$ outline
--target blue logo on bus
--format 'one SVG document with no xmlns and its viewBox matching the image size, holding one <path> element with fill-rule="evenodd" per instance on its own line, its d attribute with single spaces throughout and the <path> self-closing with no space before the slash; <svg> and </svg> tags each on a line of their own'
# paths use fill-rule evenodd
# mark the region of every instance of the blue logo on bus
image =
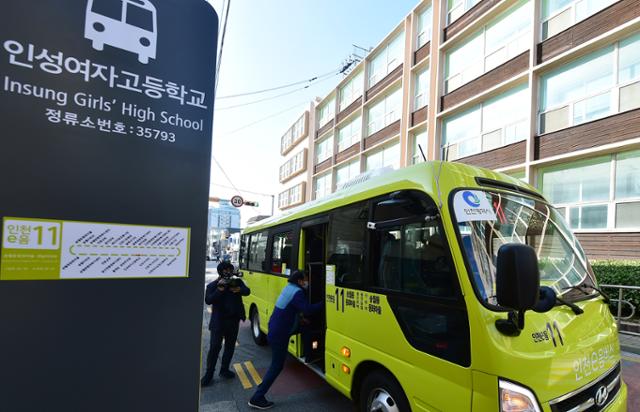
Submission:
<svg viewBox="0 0 640 412">
<path fill-rule="evenodd" d="M 480 205 L 480 200 L 477 195 L 476 195 L 470 191 L 464 191 L 462 195 L 465 202 L 472 207 L 479 207 Z"/>
</svg>

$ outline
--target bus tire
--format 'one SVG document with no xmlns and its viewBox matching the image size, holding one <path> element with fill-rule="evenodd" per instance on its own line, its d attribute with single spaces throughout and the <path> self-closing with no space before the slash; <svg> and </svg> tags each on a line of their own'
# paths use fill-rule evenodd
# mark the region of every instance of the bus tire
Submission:
<svg viewBox="0 0 640 412">
<path fill-rule="evenodd" d="M 253 339 L 256 344 L 260 346 L 265 346 L 267 343 L 266 335 L 260 330 L 260 319 L 258 311 L 255 306 L 251 308 L 250 314 L 251 330 Z"/>
<path fill-rule="evenodd" d="M 360 389 L 359 397 L 359 410 L 369 412 L 373 411 L 388 412 L 411 412 L 409 403 L 400 385 L 394 377 L 385 371 L 379 370 L 374 370 L 363 379 Z"/>
</svg>

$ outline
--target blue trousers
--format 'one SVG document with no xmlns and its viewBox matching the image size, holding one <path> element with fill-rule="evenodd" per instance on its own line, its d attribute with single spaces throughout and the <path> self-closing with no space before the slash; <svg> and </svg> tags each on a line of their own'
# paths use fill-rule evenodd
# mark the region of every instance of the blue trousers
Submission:
<svg viewBox="0 0 640 412">
<path fill-rule="evenodd" d="M 271 363 L 261 383 L 252 397 L 252 399 L 256 400 L 264 398 L 264 397 L 282 370 L 285 362 L 288 351 L 288 341 L 286 340 L 283 342 L 269 342 L 272 350 L 272 358 Z"/>
</svg>

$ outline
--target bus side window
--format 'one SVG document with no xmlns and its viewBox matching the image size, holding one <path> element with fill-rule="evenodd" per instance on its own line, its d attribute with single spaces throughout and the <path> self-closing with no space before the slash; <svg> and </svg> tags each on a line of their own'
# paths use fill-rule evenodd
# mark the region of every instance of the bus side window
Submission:
<svg viewBox="0 0 640 412">
<path fill-rule="evenodd" d="M 249 253 L 249 247 L 250 235 L 243 235 L 241 238 L 239 264 L 241 269 L 247 269 L 248 267 Z"/>
<path fill-rule="evenodd" d="M 402 292 L 439 297 L 453 297 L 456 293 L 457 278 L 453 274 L 445 241 L 440 233 L 440 228 L 437 222 L 419 222 L 390 227 L 376 231 L 374 238 L 374 252 L 376 267 L 375 285 L 382 288 Z"/>
<path fill-rule="evenodd" d="M 248 269 L 253 271 L 262 272 L 267 272 L 266 263 L 266 256 L 267 236 L 267 232 L 259 232 L 251 235 L 251 241 L 249 247 L 249 254 Z"/>
<path fill-rule="evenodd" d="M 271 272 L 275 274 L 283 274 L 288 276 L 290 274 L 292 266 L 293 232 L 289 231 L 289 232 L 280 233 L 273 236 L 272 247 L 272 263 Z"/>
<path fill-rule="evenodd" d="M 336 285 L 346 287 L 362 287 L 363 283 L 364 261 L 364 252 L 366 239 L 368 215 L 368 203 L 359 203 L 335 210 L 331 215 L 329 230 L 328 255 L 327 264 L 336 266 Z"/>
</svg>

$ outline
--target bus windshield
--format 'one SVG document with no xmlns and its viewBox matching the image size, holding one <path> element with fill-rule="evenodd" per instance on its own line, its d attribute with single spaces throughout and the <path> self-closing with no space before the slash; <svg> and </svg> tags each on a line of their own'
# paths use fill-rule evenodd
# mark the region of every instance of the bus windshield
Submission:
<svg viewBox="0 0 640 412">
<path fill-rule="evenodd" d="M 569 300 L 584 298 L 587 292 L 570 287 L 578 285 L 583 286 L 595 286 L 595 278 L 588 263 L 584 252 L 573 234 L 566 224 L 563 216 L 554 208 L 543 201 L 517 195 L 490 191 L 462 190 L 454 193 L 454 209 L 463 252 L 467 261 L 467 266 L 478 297 L 489 306 L 497 306 L 496 293 L 496 263 L 498 250 L 504 243 L 517 243 L 526 244 L 534 248 L 537 253 L 541 285 L 551 287 L 560 296 Z"/>
</svg>

